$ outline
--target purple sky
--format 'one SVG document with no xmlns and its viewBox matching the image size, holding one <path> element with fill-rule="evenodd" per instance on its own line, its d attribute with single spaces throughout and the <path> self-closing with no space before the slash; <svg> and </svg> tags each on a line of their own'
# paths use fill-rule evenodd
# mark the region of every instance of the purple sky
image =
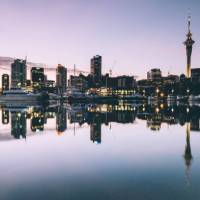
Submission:
<svg viewBox="0 0 200 200">
<path fill-rule="evenodd" d="M 176 74 L 185 72 L 186 59 L 185 50 L 183 43 L 187 29 L 187 16 L 188 8 L 190 8 L 192 13 L 192 27 L 193 37 L 196 42 L 193 49 L 192 62 L 193 67 L 200 67 L 200 61 L 199 57 L 200 49 L 200 28 L 198 19 L 200 19 L 199 8 L 200 10 L 200 2 L 196 0 L 97 0 L 11 0 L 0 0 L 1 5 L 0 20 L 1 33 L 0 36 L 0 55 L 18 58 L 24 58 L 27 54 L 29 60 L 33 62 L 40 62 L 55 65 L 59 63 L 71 68 L 75 63 L 79 69 L 89 71 L 90 59 L 93 55 L 99 54 L 103 56 L 103 72 L 108 72 L 116 60 L 116 63 L 113 69 L 114 74 L 136 74 L 141 78 L 145 77 L 148 70 L 154 67 L 160 67 L 166 76 L 168 71 Z"/>
</svg>

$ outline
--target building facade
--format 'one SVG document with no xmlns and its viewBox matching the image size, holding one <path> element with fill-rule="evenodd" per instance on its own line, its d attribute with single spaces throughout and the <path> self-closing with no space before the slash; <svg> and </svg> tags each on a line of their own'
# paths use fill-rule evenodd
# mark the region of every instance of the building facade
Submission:
<svg viewBox="0 0 200 200">
<path fill-rule="evenodd" d="M 68 86 L 71 88 L 75 88 L 82 92 L 85 92 L 88 88 L 88 78 L 85 76 L 81 74 L 78 76 L 73 76 L 71 75 L 69 80 L 68 82 Z"/>
<path fill-rule="evenodd" d="M 156 68 L 153 68 L 155 69 L 151 69 L 148 73 L 147 71 L 147 79 L 153 81 L 160 81 L 162 77 L 162 73 L 160 69 Z"/>
<path fill-rule="evenodd" d="M 2 77 L 2 91 L 7 90 L 9 90 L 9 75 L 7 74 L 3 74 Z"/>
<path fill-rule="evenodd" d="M 99 79 L 100 79 L 102 75 L 102 57 L 98 55 L 94 56 L 91 60 L 91 72 L 90 72 L 93 77 Z"/>
<path fill-rule="evenodd" d="M 196 82 L 200 83 L 200 68 L 195 68 L 191 69 L 191 81 L 195 83 L 198 83 Z"/>
<path fill-rule="evenodd" d="M 32 67 L 31 71 L 31 75 L 32 87 L 35 89 L 39 89 L 43 87 L 44 87 L 44 79 L 45 81 L 44 72 L 44 68 L 34 67 Z"/>
<path fill-rule="evenodd" d="M 27 71 L 26 60 L 24 60 L 16 59 L 11 65 L 11 88 L 25 88 L 26 86 Z"/>
</svg>

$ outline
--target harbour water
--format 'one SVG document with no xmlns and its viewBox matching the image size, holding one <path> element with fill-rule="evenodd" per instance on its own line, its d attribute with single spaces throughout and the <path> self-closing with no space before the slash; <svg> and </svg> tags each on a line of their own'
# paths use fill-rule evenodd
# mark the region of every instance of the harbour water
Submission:
<svg viewBox="0 0 200 200">
<path fill-rule="evenodd" d="M 0 167 L 0 199 L 7 200 L 13 199 L 17 200 L 26 199 L 67 199 L 71 200 L 88 199 L 100 200 L 105 199 L 120 200 L 131 199 L 144 200 L 159 199 L 165 200 L 174 199 L 200 199 L 200 175 L 199 171 L 200 163 L 200 107 L 196 105 L 167 105 L 163 104 L 149 105 L 120 103 L 116 105 L 98 104 L 83 105 L 79 104 L 54 106 L 46 108 L 38 107 L 16 108 L 8 108 L 2 107 L 0 113 L 0 154 L 1 158 Z"/>
</svg>

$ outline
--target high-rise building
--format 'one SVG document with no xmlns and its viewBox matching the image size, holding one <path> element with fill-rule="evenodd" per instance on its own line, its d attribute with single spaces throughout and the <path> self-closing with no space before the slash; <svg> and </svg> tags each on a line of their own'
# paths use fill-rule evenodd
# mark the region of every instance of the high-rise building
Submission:
<svg viewBox="0 0 200 200">
<path fill-rule="evenodd" d="M 98 55 L 94 56 L 91 60 L 91 75 L 96 78 L 101 78 L 102 74 L 102 57 Z"/>
<path fill-rule="evenodd" d="M 9 75 L 7 74 L 3 74 L 2 77 L 2 90 L 4 91 L 5 90 L 9 90 Z"/>
<path fill-rule="evenodd" d="M 34 67 L 32 67 L 31 72 L 31 79 L 33 88 L 42 88 L 44 85 L 44 78 L 45 80 L 44 73 L 44 68 Z"/>
<path fill-rule="evenodd" d="M 147 73 L 147 78 L 148 80 L 157 81 L 161 80 L 162 76 L 162 73 L 160 69 L 158 68 L 154 68 L 152 69 L 148 72 Z"/>
<path fill-rule="evenodd" d="M 191 61 L 192 47 L 195 42 L 196 41 L 192 40 L 192 34 L 190 29 L 191 23 L 191 18 L 192 17 L 188 16 L 188 32 L 186 36 L 187 36 L 187 38 L 185 42 L 184 43 L 185 47 L 186 45 L 186 49 L 187 61 L 186 74 L 187 78 L 190 78 L 191 76 Z"/>
<path fill-rule="evenodd" d="M 200 68 L 194 68 L 192 69 L 191 70 L 191 81 L 193 82 L 195 82 L 198 83 L 196 82 L 200 83 Z"/>
<path fill-rule="evenodd" d="M 26 83 L 27 71 L 26 60 L 23 60 L 17 59 L 13 61 L 15 62 L 11 64 L 11 88 L 24 88 L 26 87 Z"/>
<path fill-rule="evenodd" d="M 67 69 L 63 66 L 59 64 L 56 70 L 56 86 L 58 90 L 58 93 L 61 94 L 66 93 L 67 89 Z"/>
</svg>

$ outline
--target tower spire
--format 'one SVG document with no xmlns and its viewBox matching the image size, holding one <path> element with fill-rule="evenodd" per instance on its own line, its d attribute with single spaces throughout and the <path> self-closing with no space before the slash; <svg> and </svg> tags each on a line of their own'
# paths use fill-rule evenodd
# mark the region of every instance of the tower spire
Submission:
<svg viewBox="0 0 200 200">
<path fill-rule="evenodd" d="M 191 59 L 192 51 L 192 47 L 195 42 L 196 41 L 192 40 L 191 25 L 191 15 L 189 11 L 188 14 L 188 32 L 186 36 L 187 36 L 187 38 L 185 42 L 184 43 L 185 47 L 186 46 L 187 64 L 186 71 L 187 78 L 190 78 L 191 76 Z"/>
<path fill-rule="evenodd" d="M 189 11 L 188 16 L 188 33 L 192 32 L 191 31 L 190 29 L 191 25 L 191 15 Z"/>
</svg>

